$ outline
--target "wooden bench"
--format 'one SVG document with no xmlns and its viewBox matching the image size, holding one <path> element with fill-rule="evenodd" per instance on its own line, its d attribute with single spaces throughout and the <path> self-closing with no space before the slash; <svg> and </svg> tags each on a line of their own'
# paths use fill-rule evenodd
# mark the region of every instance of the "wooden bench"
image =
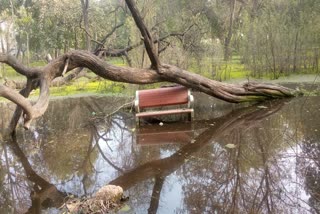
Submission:
<svg viewBox="0 0 320 214">
<path fill-rule="evenodd" d="M 190 120 L 192 120 L 194 116 L 193 103 L 194 99 L 192 94 L 191 96 L 191 90 L 183 86 L 176 86 L 172 87 L 167 87 L 155 89 L 152 89 L 136 91 L 135 103 L 136 117 L 136 121 L 139 125 L 140 118 L 156 116 L 175 114 L 188 114 Z M 161 110 L 141 111 L 149 108 L 166 106 L 170 106 L 173 105 L 179 105 L 179 108 L 171 109 Z M 180 105 L 187 105 L 181 109 Z"/>
</svg>

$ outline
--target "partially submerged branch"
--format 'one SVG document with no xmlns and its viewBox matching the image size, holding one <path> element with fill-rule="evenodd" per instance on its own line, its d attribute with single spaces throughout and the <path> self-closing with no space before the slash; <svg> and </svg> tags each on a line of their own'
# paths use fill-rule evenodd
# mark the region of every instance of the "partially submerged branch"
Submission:
<svg viewBox="0 0 320 214">
<path fill-rule="evenodd" d="M 167 64 L 162 66 L 162 72 L 161 76 L 156 70 L 151 69 L 120 67 L 109 64 L 93 54 L 87 51 L 73 51 L 54 60 L 37 72 L 36 78 L 40 78 L 40 97 L 33 107 L 28 100 L 13 90 L 5 86 L 1 86 L 1 91 L 0 95 L 12 101 L 22 107 L 26 115 L 25 127 L 28 128 L 32 119 L 39 117 L 44 113 L 48 105 L 49 99 L 49 83 L 56 77 L 62 76 L 63 73 L 78 67 L 86 67 L 99 76 L 113 81 L 140 84 L 146 84 L 167 81 L 177 83 L 197 90 L 226 101 L 235 103 L 262 100 L 280 97 L 289 97 L 294 95 L 292 90 L 278 85 L 257 83 L 247 83 L 243 85 L 229 84 L 220 82 L 206 78 L 200 75 L 189 72 L 172 65 Z M 16 60 L 13 65 L 8 63 L 11 66 L 16 66 L 21 67 Z M 33 69 L 26 68 L 28 71 Z M 68 66 L 65 65 L 68 60 Z"/>
<path fill-rule="evenodd" d="M 260 109 L 254 106 L 247 108 L 238 109 L 228 114 L 210 121 L 201 121 L 202 127 L 207 129 L 194 139 L 193 143 L 189 143 L 182 147 L 175 153 L 168 157 L 161 159 L 148 162 L 128 171 L 110 182 L 109 184 L 121 186 L 125 190 L 127 190 L 139 182 L 158 177 L 166 177 L 182 166 L 188 160 L 207 145 L 222 136 L 229 134 L 233 131 L 243 127 L 251 128 L 257 126 L 264 119 L 280 110 L 284 106 L 285 102 L 282 100 L 279 102 L 273 102 L 267 103 L 268 108 L 264 109 Z M 209 126 L 207 125 L 214 122 L 215 126 Z"/>
</svg>

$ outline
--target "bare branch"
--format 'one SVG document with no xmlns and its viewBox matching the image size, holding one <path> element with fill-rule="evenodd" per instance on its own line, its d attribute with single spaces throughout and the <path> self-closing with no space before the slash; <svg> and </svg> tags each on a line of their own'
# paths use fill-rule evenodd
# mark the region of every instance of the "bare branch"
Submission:
<svg viewBox="0 0 320 214">
<path fill-rule="evenodd" d="M 162 47 L 159 51 L 158 49 L 158 53 L 159 55 L 169 47 L 171 43 L 170 42 L 166 42 L 164 47 Z"/>
<path fill-rule="evenodd" d="M 0 85 L 0 96 L 1 96 L 13 102 L 22 108 L 25 114 L 24 119 L 25 119 L 25 123 L 27 126 L 30 125 L 31 119 L 35 113 L 34 114 L 34 110 L 31 104 L 27 99 L 17 92 L 6 86 L 2 85 Z"/>
<path fill-rule="evenodd" d="M 173 33 L 170 33 L 164 36 L 159 38 L 159 39 L 154 41 L 154 43 L 162 41 L 168 38 L 169 37 L 182 37 L 195 25 L 194 24 L 190 25 L 189 27 L 187 27 L 185 31 L 181 33 L 177 32 Z"/>
<path fill-rule="evenodd" d="M 64 76 L 67 70 L 69 63 L 69 58 L 67 58 L 65 65 L 65 66 L 62 73 L 62 78 Z"/>
<path fill-rule="evenodd" d="M 126 54 L 135 48 L 139 47 L 140 46 L 145 43 L 142 41 L 139 42 L 135 44 L 131 45 L 128 46 L 128 47 L 120 49 L 107 49 L 101 48 L 95 51 L 97 52 L 95 53 L 99 52 L 106 56 L 113 57 L 127 56 L 126 55 Z M 180 33 L 176 32 L 174 33 L 170 33 L 166 35 L 159 38 L 160 39 L 153 40 L 154 45 L 155 44 L 166 40 L 167 38 L 172 37 L 178 37 L 180 38 L 184 36 L 194 25 L 192 23 L 184 32 Z M 161 51 L 158 52 L 160 53 L 163 51 L 162 48 Z M 98 55 L 97 53 L 96 55 Z"/>
<path fill-rule="evenodd" d="M 79 28 L 85 32 L 87 36 L 91 38 L 92 41 L 93 36 L 86 30 L 88 29 L 83 28 L 81 24 L 81 20 L 79 23 Z M 93 40 L 96 42 L 97 42 L 97 41 Z M 98 43 L 99 43 L 100 42 L 98 42 Z"/>
<path fill-rule="evenodd" d="M 121 109 L 125 108 L 132 107 L 134 103 L 134 101 L 133 101 L 126 103 L 120 106 L 115 110 L 104 117 L 109 117 L 115 114 L 121 110 Z"/>
<path fill-rule="evenodd" d="M 41 71 L 41 69 L 33 68 L 29 68 L 25 66 L 21 63 L 14 57 L 10 55 L 6 54 L 0 53 L 0 62 L 4 63 L 10 66 L 16 71 L 21 74 L 29 78 L 34 78 L 38 76 Z"/>
<path fill-rule="evenodd" d="M 19 120 L 23 112 L 23 109 L 19 106 L 17 106 L 11 119 L 9 127 L 9 132 L 12 136 L 13 135 L 16 128 Z M 27 98 L 30 94 L 32 90 L 38 87 L 39 83 L 38 79 L 33 79 L 35 80 L 29 79 L 27 79 L 27 83 L 26 83 L 24 88 L 19 92 L 23 97 Z"/>
<path fill-rule="evenodd" d="M 104 46 L 104 45 L 109 37 L 119 28 L 124 25 L 124 22 L 123 22 L 119 24 L 114 27 L 104 38 L 100 41 L 98 46 L 96 48 L 95 52 Z"/>
<path fill-rule="evenodd" d="M 144 41 L 145 47 L 152 65 L 150 66 L 155 69 L 156 69 L 157 72 L 161 73 L 160 68 L 161 65 L 157 54 L 155 50 L 156 50 L 153 44 L 154 44 L 153 41 L 152 37 L 148 29 L 144 23 L 140 14 L 135 4 L 132 0 L 126 0 L 126 3 L 128 7 L 131 12 L 133 18 L 136 24 L 139 29 Z"/>
</svg>

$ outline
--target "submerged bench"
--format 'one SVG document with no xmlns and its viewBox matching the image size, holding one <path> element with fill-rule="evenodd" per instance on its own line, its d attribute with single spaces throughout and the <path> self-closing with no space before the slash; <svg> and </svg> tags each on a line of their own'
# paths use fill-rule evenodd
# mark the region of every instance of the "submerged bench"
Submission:
<svg viewBox="0 0 320 214">
<path fill-rule="evenodd" d="M 136 121 L 139 125 L 140 118 L 156 116 L 175 114 L 188 114 L 190 120 L 192 120 L 194 115 L 193 104 L 194 98 L 191 94 L 191 90 L 183 86 L 176 86 L 172 87 L 169 87 L 154 89 L 136 91 L 135 103 L 136 117 Z M 178 107 L 173 109 L 159 110 L 153 110 L 149 111 L 146 109 L 150 108 L 166 106 L 170 106 L 173 105 L 177 105 Z M 185 104 L 185 106 L 181 107 L 182 104 Z"/>
</svg>

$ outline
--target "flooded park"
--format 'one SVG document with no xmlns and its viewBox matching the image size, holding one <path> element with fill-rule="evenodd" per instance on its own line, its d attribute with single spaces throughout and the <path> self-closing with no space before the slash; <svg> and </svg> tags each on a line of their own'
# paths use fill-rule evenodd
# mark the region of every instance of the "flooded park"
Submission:
<svg viewBox="0 0 320 214">
<path fill-rule="evenodd" d="M 16 137 L 10 140 L 0 137 L 1 166 L 0 171 L 0 213 L 60 213 L 67 197 L 83 198 L 92 196 L 98 189 L 107 184 L 121 186 L 127 198 L 117 212 L 124 213 L 318 213 L 320 204 L 320 143 L 320 100 L 318 96 L 269 101 L 249 106 L 228 104 L 196 92 L 195 97 L 195 119 L 192 123 L 184 120 L 176 122 L 151 122 L 137 126 L 131 109 L 114 112 L 118 107 L 131 100 L 124 97 L 92 96 L 82 96 L 52 99 L 44 116 L 34 122 L 30 130 L 26 131 L 20 125 Z M 0 122 L 2 133 L 8 125 L 14 108 L 13 103 L 3 102 L 0 108 Z"/>
</svg>

